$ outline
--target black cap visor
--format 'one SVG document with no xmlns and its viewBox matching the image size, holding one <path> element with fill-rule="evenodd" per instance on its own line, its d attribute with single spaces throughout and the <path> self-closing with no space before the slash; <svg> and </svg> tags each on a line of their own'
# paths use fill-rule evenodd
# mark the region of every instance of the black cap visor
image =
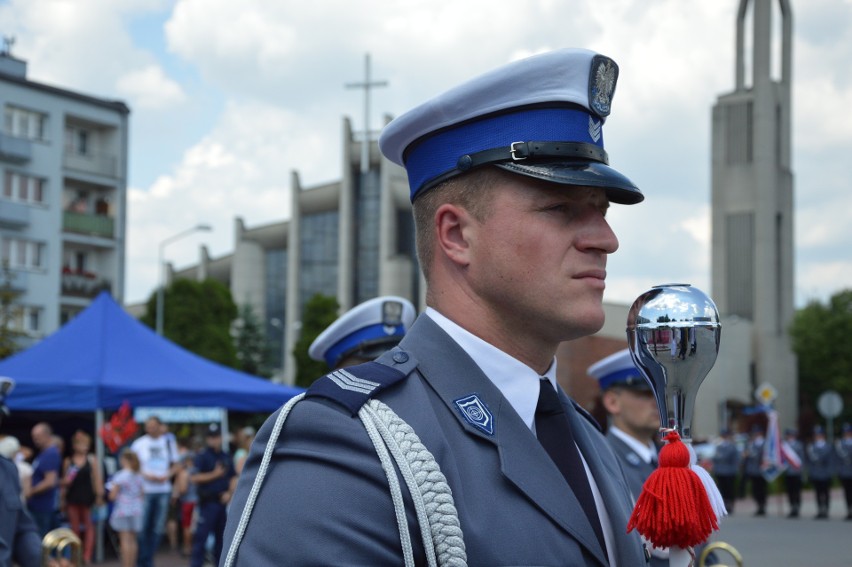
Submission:
<svg viewBox="0 0 852 567">
<path fill-rule="evenodd" d="M 495 166 L 510 172 L 559 184 L 593 187 L 597 187 L 605 189 L 607 196 L 611 202 L 629 205 L 638 203 L 644 200 L 644 196 L 635 184 L 622 174 L 605 164 L 595 161 L 562 161 L 513 162 L 495 163 Z"/>
</svg>

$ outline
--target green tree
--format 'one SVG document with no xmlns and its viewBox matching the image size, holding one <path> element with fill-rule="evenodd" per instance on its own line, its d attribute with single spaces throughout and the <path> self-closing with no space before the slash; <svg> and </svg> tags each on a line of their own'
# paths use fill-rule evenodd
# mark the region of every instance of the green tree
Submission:
<svg viewBox="0 0 852 567">
<path fill-rule="evenodd" d="M 16 303 L 22 292 L 16 289 L 13 284 L 16 275 L 10 268 L 7 261 L 4 260 L 0 274 L 0 359 L 4 359 L 21 350 L 19 339 L 26 337 L 26 333 L 17 328 L 15 322 L 21 318 L 22 307 Z"/>
<path fill-rule="evenodd" d="M 239 368 L 235 345 L 231 335 L 231 326 L 237 315 L 237 308 L 227 287 L 215 280 L 209 279 L 200 282 L 187 279 L 178 279 L 164 290 L 164 302 L 163 333 L 165 337 L 188 350 L 208 359 L 233 368 Z M 154 329 L 156 325 L 156 290 L 148 300 L 146 312 L 141 320 Z"/>
<path fill-rule="evenodd" d="M 335 298 L 316 293 L 306 304 L 303 311 L 302 322 L 299 338 L 293 352 L 296 363 L 296 377 L 295 382 L 297 386 L 308 387 L 316 379 L 327 373 L 329 369 L 325 363 L 312 360 L 308 354 L 308 348 L 318 335 L 337 319 L 338 315 L 339 305 Z"/>
<path fill-rule="evenodd" d="M 816 301 L 797 311 L 790 329 L 792 347 L 798 358 L 800 396 L 803 409 L 815 407 L 820 394 L 828 390 L 835 390 L 844 398 L 845 420 L 852 418 L 852 358 L 850 343 L 852 335 L 852 288 L 834 294 L 825 305 Z"/>
<path fill-rule="evenodd" d="M 238 317 L 234 325 L 234 336 L 237 358 L 239 362 L 238 368 L 243 371 L 257 376 L 270 377 L 271 373 L 269 364 L 270 350 L 267 338 L 260 320 L 251 304 L 247 303 L 239 308 Z"/>
</svg>

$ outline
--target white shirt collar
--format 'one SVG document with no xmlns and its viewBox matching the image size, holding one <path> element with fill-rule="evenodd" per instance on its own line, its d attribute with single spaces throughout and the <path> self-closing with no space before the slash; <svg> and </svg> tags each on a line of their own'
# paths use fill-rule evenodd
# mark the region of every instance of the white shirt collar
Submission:
<svg viewBox="0 0 852 567">
<path fill-rule="evenodd" d="M 539 393 L 539 383 L 541 376 L 528 366 L 466 330 L 447 318 L 433 308 L 427 306 L 425 313 L 461 347 L 470 356 L 483 372 L 501 392 L 529 428 L 533 431 L 534 419 Z M 556 361 L 555 357 L 544 376 L 556 389 Z"/>
<path fill-rule="evenodd" d="M 645 444 L 624 432 L 614 425 L 610 425 L 609 430 L 617 437 L 628 445 L 646 464 L 651 463 L 657 452 L 652 442 Z"/>
</svg>

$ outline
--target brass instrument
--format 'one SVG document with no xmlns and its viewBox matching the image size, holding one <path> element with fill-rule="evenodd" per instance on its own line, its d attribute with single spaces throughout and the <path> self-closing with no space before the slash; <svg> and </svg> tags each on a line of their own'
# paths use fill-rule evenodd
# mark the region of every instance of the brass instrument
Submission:
<svg viewBox="0 0 852 567">
<path fill-rule="evenodd" d="M 54 565 L 80 567 L 82 564 L 82 543 L 79 537 L 72 530 L 65 528 L 57 528 L 47 533 L 42 540 L 42 554 L 41 567 L 48 567 Z M 64 562 L 60 563 L 64 558 Z"/>
<path fill-rule="evenodd" d="M 733 557 L 738 567 L 743 567 L 742 555 L 734 547 L 727 543 L 723 542 L 713 542 L 706 546 L 699 557 L 699 567 L 706 567 L 706 559 L 711 552 L 717 549 L 725 551 Z M 725 567 L 725 566 L 718 564 L 713 564 L 721 567 Z"/>
</svg>

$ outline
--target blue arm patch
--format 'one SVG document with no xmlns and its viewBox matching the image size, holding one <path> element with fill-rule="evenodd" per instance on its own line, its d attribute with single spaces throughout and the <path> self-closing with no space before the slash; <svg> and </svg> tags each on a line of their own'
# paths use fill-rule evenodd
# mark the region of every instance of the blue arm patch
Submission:
<svg viewBox="0 0 852 567">
<path fill-rule="evenodd" d="M 363 364 L 336 370 L 315 381 L 305 394 L 306 398 L 317 397 L 324 398 L 335 402 L 345 407 L 354 417 L 367 401 L 382 390 L 389 387 L 405 378 L 408 375 L 396 369 L 376 362 L 368 362 Z"/>
</svg>

